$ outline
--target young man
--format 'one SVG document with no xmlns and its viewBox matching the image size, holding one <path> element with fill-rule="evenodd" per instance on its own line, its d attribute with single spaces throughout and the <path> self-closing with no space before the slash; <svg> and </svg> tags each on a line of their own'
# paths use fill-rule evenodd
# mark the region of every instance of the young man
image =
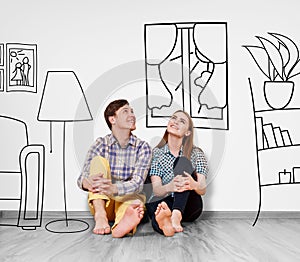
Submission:
<svg viewBox="0 0 300 262">
<path fill-rule="evenodd" d="M 103 235 L 111 232 L 113 237 L 120 238 L 130 233 L 134 233 L 144 214 L 144 209 L 145 197 L 141 192 L 150 166 L 151 158 L 151 149 L 148 143 L 141 140 L 131 133 L 136 129 L 136 119 L 134 113 L 127 100 L 121 99 L 112 102 L 108 105 L 104 113 L 105 121 L 112 132 L 104 137 L 99 137 L 93 144 L 88 152 L 82 173 L 78 179 L 78 186 L 84 190 L 89 191 L 88 202 L 91 212 L 94 216 L 95 222 L 94 233 Z M 114 220 L 114 225 L 110 229 L 109 222 Z"/>
</svg>

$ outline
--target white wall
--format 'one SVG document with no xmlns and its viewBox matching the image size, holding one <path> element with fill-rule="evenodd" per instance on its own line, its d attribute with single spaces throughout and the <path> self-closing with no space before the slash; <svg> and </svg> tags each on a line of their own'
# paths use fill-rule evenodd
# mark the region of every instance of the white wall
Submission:
<svg viewBox="0 0 300 262">
<path fill-rule="evenodd" d="M 69 210 L 88 210 L 86 202 L 86 193 L 77 188 L 76 181 L 83 163 L 84 156 L 89 146 L 96 137 L 106 134 L 108 130 L 102 118 L 102 111 L 107 102 L 124 94 L 128 100 L 139 99 L 145 103 L 145 82 L 138 79 L 133 83 L 123 83 L 114 94 L 104 86 L 98 86 L 98 92 L 95 97 L 93 83 L 121 66 L 144 59 L 143 27 L 145 23 L 219 21 L 228 23 L 229 106 L 229 131 L 196 130 L 196 139 L 198 144 L 207 154 L 211 170 L 210 181 L 205 199 L 205 210 L 255 211 L 258 205 L 258 188 L 254 130 L 248 77 L 254 77 L 258 86 L 262 77 L 253 61 L 242 45 L 257 44 L 256 35 L 266 36 L 268 32 L 279 32 L 291 37 L 300 45 L 299 24 L 299 4 L 295 1 L 215 1 L 180 1 L 176 0 L 158 1 L 37 1 L 1 1 L 0 30 L 0 43 L 28 43 L 37 44 L 38 52 L 38 93 L 12 93 L 0 92 L 0 114 L 24 120 L 28 126 L 30 143 L 43 143 L 46 147 L 46 168 L 44 210 L 62 210 L 61 160 L 62 144 L 62 124 L 53 124 L 53 153 L 49 155 L 49 125 L 36 120 L 47 70 L 71 70 L 75 71 L 85 92 L 93 113 L 94 121 L 71 124 L 67 124 L 67 160 L 66 164 L 68 205 Z M 300 206 L 293 199 L 298 199 L 299 188 L 292 187 L 281 189 L 271 188 L 265 191 L 263 206 L 264 210 L 299 210 Z M 154 146 L 157 139 L 164 132 L 161 128 L 147 130 L 145 126 L 145 116 L 139 112 L 140 117 L 135 134 L 148 141 Z M 74 142 L 73 132 L 85 126 L 87 133 L 82 132 L 82 142 Z M 295 89 L 295 100 L 300 97 L 300 92 Z M 144 68 L 136 68 L 142 72 Z M 140 109 L 145 110 L 145 104 Z M 88 89 L 93 89 L 91 94 Z"/>
</svg>

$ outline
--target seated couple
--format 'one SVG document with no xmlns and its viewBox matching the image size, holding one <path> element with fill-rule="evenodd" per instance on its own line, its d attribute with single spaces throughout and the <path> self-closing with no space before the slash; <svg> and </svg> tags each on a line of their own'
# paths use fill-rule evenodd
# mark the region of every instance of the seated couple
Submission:
<svg viewBox="0 0 300 262">
<path fill-rule="evenodd" d="M 144 215 L 146 205 L 147 212 L 151 219 L 154 230 L 166 236 L 172 236 L 177 232 L 183 231 L 181 221 L 193 221 L 199 217 L 202 211 L 202 200 L 201 195 L 205 194 L 206 189 L 207 163 L 202 150 L 193 145 L 193 124 L 189 115 L 182 111 L 175 112 L 168 123 L 167 129 L 159 145 L 152 150 L 147 142 L 143 141 L 131 133 L 136 127 L 136 121 L 134 113 L 127 100 L 120 99 L 110 103 L 105 110 L 104 115 L 107 124 L 112 132 L 104 137 L 98 138 L 90 148 L 81 174 L 78 179 L 78 186 L 88 192 L 88 204 L 95 221 L 94 233 L 102 235 L 112 233 L 112 237 L 119 238 L 135 233 L 137 227 Z M 142 191 L 147 174 L 151 177 L 153 192 L 148 204 Z M 111 228 L 109 222 L 115 222 Z"/>
</svg>

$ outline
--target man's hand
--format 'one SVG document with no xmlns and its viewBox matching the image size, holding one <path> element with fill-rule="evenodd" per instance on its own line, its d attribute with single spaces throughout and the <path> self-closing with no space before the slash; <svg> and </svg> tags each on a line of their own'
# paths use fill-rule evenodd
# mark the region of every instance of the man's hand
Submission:
<svg viewBox="0 0 300 262">
<path fill-rule="evenodd" d="M 94 175 L 84 179 L 83 183 L 85 188 L 89 190 L 90 192 L 94 193 L 98 193 L 99 191 L 99 187 L 103 178 L 103 174 L 99 173 L 100 174 Z"/>
<path fill-rule="evenodd" d="M 91 177 L 84 179 L 83 183 L 84 187 L 90 191 L 90 192 L 95 193 L 107 195 L 112 195 L 117 194 L 117 188 L 115 184 L 112 184 L 111 179 L 104 178 L 103 175 L 104 174 L 99 173 L 99 174 L 91 176 Z"/>
<path fill-rule="evenodd" d="M 101 181 L 101 183 L 98 188 L 99 190 L 99 194 L 103 194 L 108 196 L 112 196 L 116 194 L 118 192 L 116 184 L 112 184 L 111 179 L 102 178 Z"/>
</svg>

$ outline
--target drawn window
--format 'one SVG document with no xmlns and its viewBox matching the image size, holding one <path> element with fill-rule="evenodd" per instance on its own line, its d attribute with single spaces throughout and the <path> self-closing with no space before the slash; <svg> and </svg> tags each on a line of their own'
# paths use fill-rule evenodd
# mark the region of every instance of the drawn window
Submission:
<svg viewBox="0 0 300 262">
<path fill-rule="evenodd" d="M 201 128 L 224 129 L 228 129 L 228 109 L 227 98 L 228 94 L 227 49 L 227 23 L 173 23 L 171 24 L 149 24 L 145 25 L 146 90 L 147 98 L 147 127 L 161 127 L 166 126 L 165 118 L 171 116 L 174 111 L 181 109 L 185 110 L 192 116 L 195 127 Z"/>
</svg>

